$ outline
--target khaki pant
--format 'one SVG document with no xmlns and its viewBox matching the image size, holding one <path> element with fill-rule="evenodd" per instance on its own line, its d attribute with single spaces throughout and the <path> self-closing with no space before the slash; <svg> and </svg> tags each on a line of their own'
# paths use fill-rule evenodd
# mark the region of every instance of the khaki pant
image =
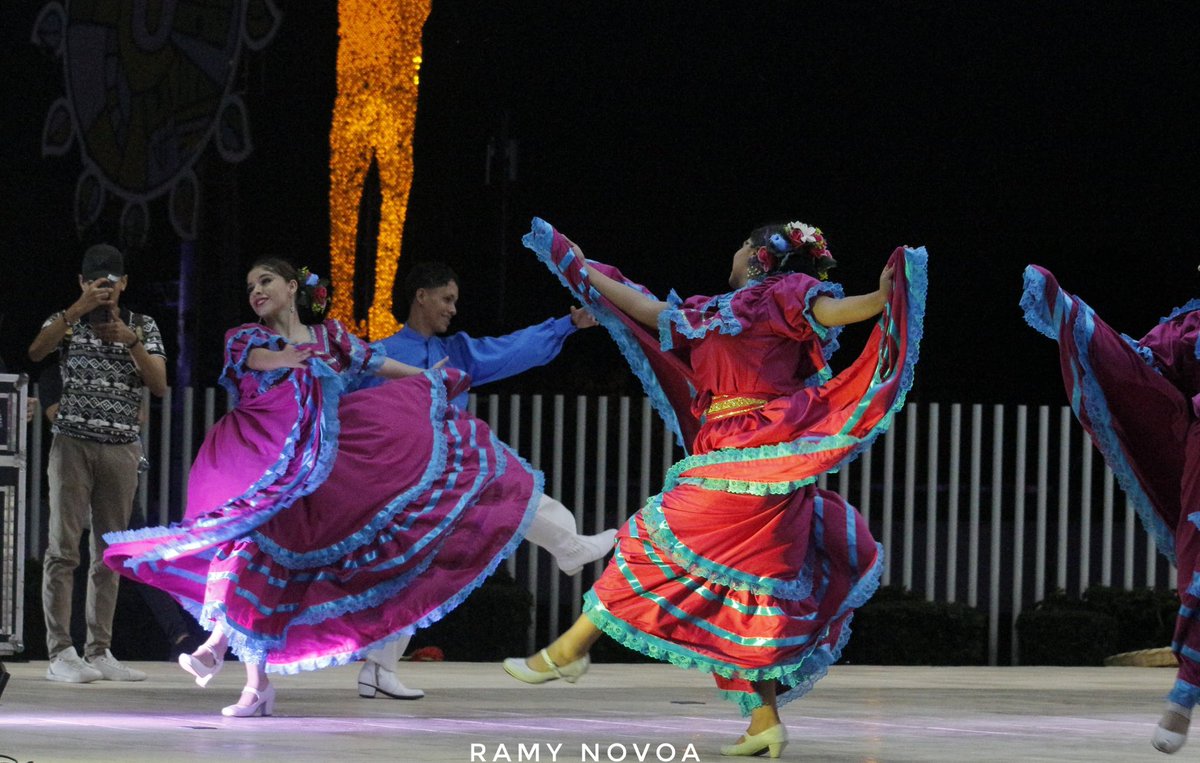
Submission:
<svg viewBox="0 0 1200 763">
<path fill-rule="evenodd" d="M 87 640 L 84 657 L 100 656 L 111 646 L 112 628 L 120 576 L 104 564 L 103 555 L 107 545 L 103 538 L 104 534 L 128 529 L 138 480 L 138 462 L 142 452 L 140 443 L 108 444 L 58 434 L 54 436 L 48 464 L 50 514 L 48 546 L 44 560 L 43 601 L 47 633 L 48 656 L 52 659 L 60 652 L 73 646 L 70 633 L 74 572 L 80 563 L 79 544 L 83 530 L 90 525 L 90 561 L 86 600 Z"/>
</svg>

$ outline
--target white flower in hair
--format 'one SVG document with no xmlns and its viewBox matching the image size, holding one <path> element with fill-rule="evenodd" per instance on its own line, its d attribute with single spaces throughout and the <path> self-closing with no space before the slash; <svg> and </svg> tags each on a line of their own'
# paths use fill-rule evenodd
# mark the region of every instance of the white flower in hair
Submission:
<svg viewBox="0 0 1200 763">
<path fill-rule="evenodd" d="M 794 241 L 798 239 L 798 243 L 816 243 L 816 237 L 817 229 L 813 227 L 797 221 L 790 223 L 786 226 L 788 230 L 790 238 Z M 796 233 L 800 233 L 797 238 Z"/>
</svg>

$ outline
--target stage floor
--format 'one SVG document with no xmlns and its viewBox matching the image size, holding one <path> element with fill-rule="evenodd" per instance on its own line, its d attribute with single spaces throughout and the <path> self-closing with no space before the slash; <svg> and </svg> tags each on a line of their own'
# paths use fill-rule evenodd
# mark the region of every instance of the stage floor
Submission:
<svg viewBox="0 0 1200 763">
<path fill-rule="evenodd" d="M 719 746 L 734 741 L 745 725 L 731 704 L 718 699 L 706 676 L 664 665 L 598 665 L 578 684 L 522 685 L 505 675 L 497 663 L 401 663 L 402 680 L 429 693 L 420 701 L 366 700 L 356 696 L 357 665 L 274 679 L 278 691 L 274 717 L 226 720 L 219 708 L 235 701 L 245 673 L 233 662 L 203 690 L 171 663 L 134 663 L 150 675 L 146 682 L 73 685 L 45 681 L 46 662 L 6 663 L 12 677 L 0 701 L 0 761 L 47 763 L 82 761 L 177 763 L 185 761 L 401 761 L 411 763 L 634 761 L 720 761 Z M 838 666 L 806 697 L 782 710 L 791 739 L 783 760 L 838 761 L 1165 761 L 1148 741 L 1175 671 L 1150 668 L 946 668 Z"/>
</svg>

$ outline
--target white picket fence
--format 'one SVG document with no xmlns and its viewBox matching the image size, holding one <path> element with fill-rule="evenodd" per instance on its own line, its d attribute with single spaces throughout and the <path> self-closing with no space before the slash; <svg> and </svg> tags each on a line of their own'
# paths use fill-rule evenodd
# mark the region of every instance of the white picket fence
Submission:
<svg viewBox="0 0 1200 763">
<path fill-rule="evenodd" d="M 1158 555 L 1107 468 L 1067 407 L 991 406 L 909 402 L 888 432 L 848 468 L 821 478 L 821 486 L 838 492 L 865 515 L 886 556 L 884 584 L 904 586 L 934 601 L 963 602 L 988 614 L 988 664 L 1020 664 L 1014 625 L 1019 612 L 1058 588 L 1075 595 L 1092 586 L 1175 588 L 1175 570 Z M 645 398 L 564 396 L 471 396 L 470 408 L 546 477 L 546 492 L 574 509 L 580 529 L 587 534 L 622 524 L 659 488 L 665 471 L 681 454 Z M 184 389 L 178 403 L 168 395 L 144 424 L 143 435 L 152 466 L 139 488 L 138 502 L 153 523 L 166 523 L 182 515 L 187 471 L 198 443 L 227 402 L 215 389 Z M 548 555 L 525 543 L 506 567 L 533 595 L 535 610 L 527 636 L 529 650 L 556 634 L 579 615 L 582 594 L 603 568 L 598 561 L 573 578 L 560 575 Z M 39 556 L 44 546 L 44 465 L 41 458 L 48 429 L 40 416 L 30 428 L 29 506 L 28 539 L 30 555 Z"/>
</svg>

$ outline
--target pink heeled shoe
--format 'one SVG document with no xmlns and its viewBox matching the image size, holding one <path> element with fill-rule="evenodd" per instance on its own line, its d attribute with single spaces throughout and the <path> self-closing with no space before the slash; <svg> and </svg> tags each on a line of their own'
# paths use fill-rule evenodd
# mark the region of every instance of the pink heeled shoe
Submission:
<svg viewBox="0 0 1200 763">
<path fill-rule="evenodd" d="M 203 645 L 191 654 L 180 654 L 178 660 L 180 667 L 193 676 L 197 685 L 205 688 L 211 680 L 223 667 L 224 653 L 220 654 L 207 645 Z M 209 666 L 196 656 L 203 651 L 213 656 L 214 664 Z"/>
<path fill-rule="evenodd" d="M 264 689 L 260 691 L 247 686 L 242 689 L 243 694 L 253 694 L 254 702 L 249 705 L 234 704 L 224 707 L 221 712 L 224 717 L 251 717 L 259 714 L 259 711 L 264 717 L 272 715 L 275 696 L 275 691 L 273 685 L 269 685 Z"/>
</svg>

